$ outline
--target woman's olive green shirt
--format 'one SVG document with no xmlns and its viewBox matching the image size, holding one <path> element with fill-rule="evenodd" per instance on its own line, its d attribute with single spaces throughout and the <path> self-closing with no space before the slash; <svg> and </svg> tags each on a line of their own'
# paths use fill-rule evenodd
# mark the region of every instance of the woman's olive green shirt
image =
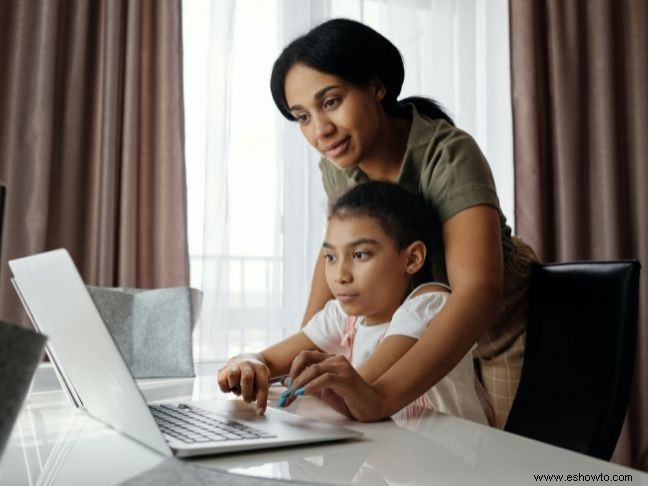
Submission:
<svg viewBox="0 0 648 486">
<path fill-rule="evenodd" d="M 431 119 L 419 114 L 412 105 L 412 122 L 406 150 L 397 183 L 423 198 L 426 204 L 432 230 L 431 260 L 433 280 L 448 283 L 442 234 L 442 224 L 454 215 L 467 208 L 479 205 L 488 205 L 497 209 L 500 215 L 501 236 L 504 259 L 504 309 L 501 320 L 479 340 L 475 357 L 490 358 L 503 352 L 526 329 L 526 294 L 530 265 L 536 259 L 531 249 L 512 234 L 500 207 L 491 170 L 483 154 L 471 136 L 443 120 Z M 324 187 L 330 202 L 353 185 L 368 179 L 359 167 L 348 170 L 340 169 L 323 157 L 319 165 L 322 175 Z"/>
</svg>

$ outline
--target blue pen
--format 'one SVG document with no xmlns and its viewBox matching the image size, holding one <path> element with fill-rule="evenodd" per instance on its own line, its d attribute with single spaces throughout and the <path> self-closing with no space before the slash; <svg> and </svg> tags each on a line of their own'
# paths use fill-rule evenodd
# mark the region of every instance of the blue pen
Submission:
<svg viewBox="0 0 648 486">
<path fill-rule="evenodd" d="M 296 398 L 305 394 L 305 390 L 304 387 L 301 387 L 296 390 L 293 393 L 292 390 L 286 390 L 281 394 L 277 404 L 280 407 L 285 407 L 289 398 L 290 398 L 291 394 Z"/>
</svg>

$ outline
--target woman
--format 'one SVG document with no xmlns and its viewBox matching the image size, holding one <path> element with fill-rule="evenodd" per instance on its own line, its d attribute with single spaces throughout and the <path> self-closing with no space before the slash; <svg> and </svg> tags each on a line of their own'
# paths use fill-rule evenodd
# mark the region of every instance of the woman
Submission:
<svg viewBox="0 0 648 486">
<path fill-rule="evenodd" d="M 345 362 L 317 352 L 304 352 L 293 362 L 293 389 L 304 385 L 306 392 L 331 397 L 330 404 L 344 403 L 342 411 L 359 420 L 378 420 L 392 415 L 443 378 L 477 342 L 474 354 L 478 373 L 495 409 L 497 426 L 503 427 L 517 388 L 522 364 L 527 311 L 525 301 L 530 265 L 535 259 L 532 249 L 513 236 L 501 212 L 489 166 L 472 138 L 455 127 L 449 116 L 433 101 L 421 98 L 397 100 L 405 74 L 400 52 L 389 40 L 361 23 L 342 18 L 323 23 L 287 46 L 274 64 L 271 79 L 272 97 L 284 117 L 297 122 L 306 140 L 322 154 L 320 167 L 329 200 L 364 179 L 394 181 L 425 199 L 434 240 L 431 269 L 434 280 L 449 284 L 453 293 L 442 311 L 417 343 L 383 375 L 368 384 Z M 308 321 L 332 296 L 325 282 L 323 259 L 319 259 L 315 269 L 304 322 Z"/>
</svg>

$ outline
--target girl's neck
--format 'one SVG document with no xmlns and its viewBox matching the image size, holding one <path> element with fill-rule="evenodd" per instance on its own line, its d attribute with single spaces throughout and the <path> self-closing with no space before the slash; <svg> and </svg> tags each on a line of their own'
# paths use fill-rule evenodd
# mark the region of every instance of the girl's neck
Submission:
<svg viewBox="0 0 648 486">
<path fill-rule="evenodd" d="M 397 182 L 400 172 L 407 146 L 411 124 L 411 119 L 396 117 L 391 117 L 384 114 L 383 124 L 381 123 L 382 128 L 379 132 L 376 144 L 371 152 L 359 165 L 363 172 L 367 175 L 370 180 L 380 180 L 384 181 Z"/>
<path fill-rule="evenodd" d="M 386 324 L 390 323 L 392 319 L 394 314 L 407 298 L 410 294 L 412 290 L 412 286 L 410 284 L 403 292 L 402 297 L 398 304 L 393 305 L 393 308 L 385 312 L 378 316 L 363 316 L 364 320 L 364 325 L 369 327 L 373 326 Z"/>
</svg>

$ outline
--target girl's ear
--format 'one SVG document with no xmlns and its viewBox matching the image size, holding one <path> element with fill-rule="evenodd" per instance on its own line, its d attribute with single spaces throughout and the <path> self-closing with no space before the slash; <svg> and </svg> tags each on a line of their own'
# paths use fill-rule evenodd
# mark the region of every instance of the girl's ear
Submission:
<svg viewBox="0 0 648 486">
<path fill-rule="evenodd" d="M 408 274 L 413 275 L 419 271 L 422 267 L 424 265 L 427 251 L 424 243 L 421 240 L 411 243 L 405 250 L 407 256 L 405 269 Z"/>
</svg>

